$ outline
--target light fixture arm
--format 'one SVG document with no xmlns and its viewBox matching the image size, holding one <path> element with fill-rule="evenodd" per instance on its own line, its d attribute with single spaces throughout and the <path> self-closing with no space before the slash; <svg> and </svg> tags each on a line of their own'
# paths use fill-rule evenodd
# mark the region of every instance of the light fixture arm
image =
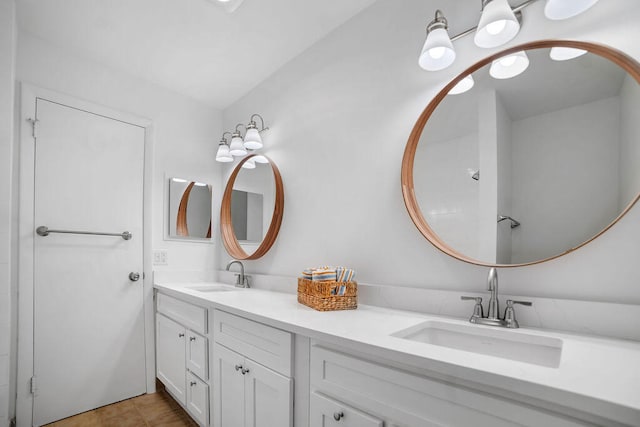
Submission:
<svg viewBox="0 0 640 427">
<path fill-rule="evenodd" d="M 232 136 L 236 135 L 238 136 L 242 136 L 242 134 L 238 127 L 241 126 L 245 128 L 245 134 L 247 128 L 244 124 L 240 123 L 238 123 L 235 128 L 235 131 Z"/>
<path fill-rule="evenodd" d="M 440 9 L 436 10 L 434 20 L 428 23 L 426 30 L 427 34 L 433 30 L 441 28 L 447 30 L 448 28 L 448 22 L 444 15 Z"/>
<path fill-rule="evenodd" d="M 256 117 L 260 118 L 261 122 L 261 129 L 258 130 L 258 132 L 261 132 L 269 129 L 269 127 L 265 127 L 264 122 L 264 120 L 261 115 L 257 114 L 252 114 L 250 118 L 250 122 L 246 129 L 253 127 L 257 128 L 254 118 Z"/>
<path fill-rule="evenodd" d="M 519 23 L 522 24 L 522 10 L 528 6 L 538 1 L 539 0 L 527 0 L 522 3 L 516 6 L 511 8 L 515 15 Z M 477 25 L 471 28 L 453 36 L 451 39 L 452 42 L 464 37 L 473 33 L 477 30 Z M 492 0 L 482 0 L 482 9 Z"/>
<path fill-rule="evenodd" d="M 231 132 L 225 131 L 222 135 L 220 142 L 223 143 L 227 144 L 228 142 L 226 138 L 225 137 L 226 134 L 233 136 Z"/>
</svg>

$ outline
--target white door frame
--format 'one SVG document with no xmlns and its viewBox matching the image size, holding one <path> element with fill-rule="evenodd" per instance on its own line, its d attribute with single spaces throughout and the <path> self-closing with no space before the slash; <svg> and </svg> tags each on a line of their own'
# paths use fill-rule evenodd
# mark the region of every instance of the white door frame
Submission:
<svg viewBox="0 0 640 427">
<path fill-rule="evenodd" d="M 152 265 L 152 215 L 151 210 L 152 194 L 153 124 L 151 120 L 118 111 L 52 91 L 27 84 L 21 83 L 20 123 L 18 127 L 20 147 L 19 158 L 19 190 L 18 309 L 18 360 L 16 414 L 18 427 L 33 426 L 33 396 L 31 392 L 31 379 L 34 374 L 34 239 L 35 234 L 34 209 L 35 139 L 33 135 L 33 127 L 29 119 L 35 119 L 36 99 L 42 99 L 103 116 L 141 127 L 145 129 L 144 153 L 143 204 L 143 270 L 145 274 L 143 280 L 144 330 L 145 340 L 146 386 L 147 394 L 155 391 L 155 348 L 153 300 Z"/>
</svg>

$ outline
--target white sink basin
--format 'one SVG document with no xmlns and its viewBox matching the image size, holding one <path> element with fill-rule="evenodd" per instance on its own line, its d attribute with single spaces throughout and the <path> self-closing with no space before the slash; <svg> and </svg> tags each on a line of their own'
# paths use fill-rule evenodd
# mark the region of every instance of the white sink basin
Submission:
<svg viewBox="0 0 640 427">
<path fill-rule="evenodd" d="M 561 339 L 529 334 L 506 329 L 500 329 L 476 325 L 463 325 L 437 321 L 428 321 L 413 327 L 396 332 L 392 336 L 418 342 L 461 350 L 554 368 L 559 367 L 563 343 Z"/>
<path fill-rule="evenodd" d="M 193 290 L 206 293 L 213 292 L 221 292 L 234 291 L 239 289 L 234 287 L 235 286 L 220 284 L 201 284 L 203 285 L 187 286 L 187 288 Z"/>
</svg>

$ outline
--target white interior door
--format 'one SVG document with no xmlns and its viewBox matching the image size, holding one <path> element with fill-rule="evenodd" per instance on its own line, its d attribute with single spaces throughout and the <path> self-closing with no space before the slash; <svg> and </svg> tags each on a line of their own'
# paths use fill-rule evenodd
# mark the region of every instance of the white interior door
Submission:
<svg viewBox="0 0 640 427">
<path fill-rule="evenodd" d="M 33 412 L 34 425 L 40 425 L 143 393 L 146 389 L 142 269 L 143 265 L 143 210 L 144 128 L 38 98 L 36 106 L 38 125 L 35 148 L 35 225 L 58 230 L 73 230 L 118 233 L 129 231 L 133 235 L 129 241 L 119 237 L 52 233 L 45 237 L 36 235 L 34 250 L 34 371 L 36 381 Z M 129 279 L 129 272 L 140 272 L 140 280 L 134 282 Z"/>
</svg>

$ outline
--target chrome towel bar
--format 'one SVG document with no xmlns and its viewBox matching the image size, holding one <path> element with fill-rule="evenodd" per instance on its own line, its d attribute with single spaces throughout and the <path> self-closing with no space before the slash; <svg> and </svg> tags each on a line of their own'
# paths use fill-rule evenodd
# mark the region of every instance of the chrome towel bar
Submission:
<svg viewBox="0 0 640 427">
<path fill-rule="evenodd" d="M 113 236 L 120 237 L 125 240 L 130 240 L 132 237 L 132 233 L 125 231 L 121 233 L 113 233 L 95 232 L 81 231 L 59 230 L 52 230 L 45 226 L 40 226 L 36 228 L 36 233 L 41 236 L 47 236 L 51 233 L 73 234 L 90 235 Z"/>
</svg>

